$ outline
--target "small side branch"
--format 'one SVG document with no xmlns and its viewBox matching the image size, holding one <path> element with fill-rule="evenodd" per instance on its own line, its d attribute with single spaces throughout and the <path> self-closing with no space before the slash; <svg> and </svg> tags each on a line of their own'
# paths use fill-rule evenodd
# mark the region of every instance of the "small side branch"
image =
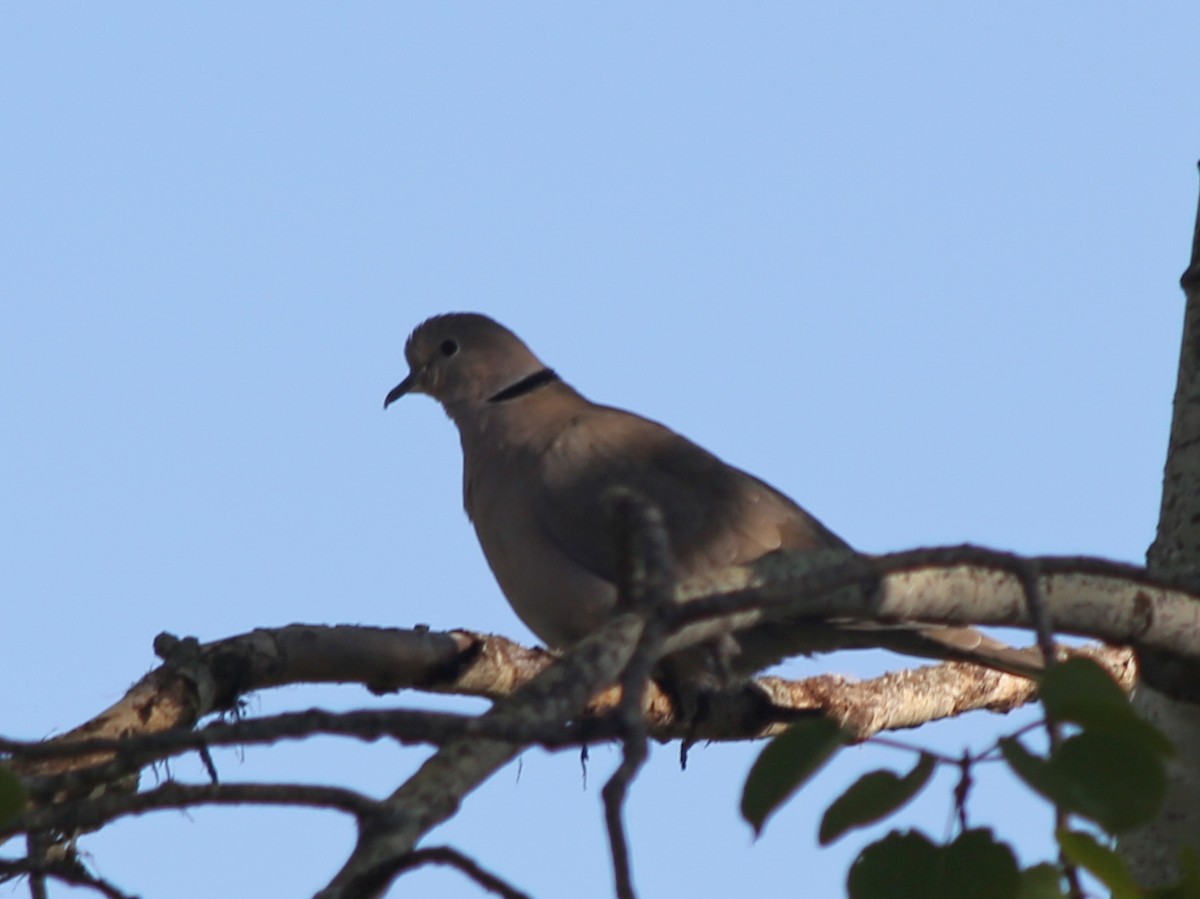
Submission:
<svg viewBox="0 0 1200 899">
<path fill-rule="evenodd" d="M 29 876 L 32 882 L 35 877 L 40 880 L 53 879 L 72 886 L 90 889 L 109 899 L 137 899 L 122 891 L 113 884 L 88 872 L 79 860 L 72 857 L 61 861 L 37 863 L 27 859 L 0 860 L 0 884 L 21 876 Z"/>
<path fill-rule="evenodd" d="M 245 805 L 249 804 L 322 808 L 341 811 L 361 819 L 371 817 L 377 810 L 377 803 L 366 796 L 344 788 L 303 784 L 223 784 L 189 785 L 172 782 L 141 793 L 113 793 L 93 798 L 73 800 L 59 804 L 29 810 L 0 830 L 0 836 L 13 833 L 86 830 L 100 827 L 118 818 L 161 810 L 187 808 L 200 805 Z"/>
<path fill-rule="evenodd" d="M 819 567 L 803 554 L 774 554 L 750 566 L 725 568 L 719 575 L 689 580 L 677 588 L 676 625 L 680 628 L 667 647 L 673 651 L 687 645 L 690 624 L 705 625 L 716 619 L 728 619 L 734 628 L 747 628 L 770 620 L 836 619 L 994 625 L 1031 628 L 1033 624 L 1019 575 L 1030 562 L 1039 569 L 1038 587 L 1056 631 L 1162 651 L 1185 657 L 1200 657 L 1200 600 L 1176 581 L 1153 578 L 1142 568 L 1085 557 L 1023 557 L 969 545 L 908 551 L 872 557 L 848 553 Z M 876 583 L 875 590 L 848 589 L 864 583 Z"/>
<path fill-rule="evenodd" d="M 613 499 L 615 523 L 624 552 L 625 567 L 619 594 L 619 604 L 645 617 L 646 625 L 636 647 L 620 678 L 621 698 L 615 713 L 622 736 L 623 756 L 620 764 L 602 790 L 606 825 L 611 850 L 616 891 L 618 899 L 635 899 L 630 853 L 623 819 L 625 802 L 629 788 L 648 756 L 648 734 L 644 711 L 646 694 L 654 667 L 660 656 L 674 580 L 674 569 L 665 525 L 660 511 L 631 491 L 622 491 Z"/>
<path fill-rule="evenodd" d="M 453 815 L 463 797 L 524 748 L 524 743 L 492 739 L 468 739 L 452 741 L 439 749 L 410 779 L 383 802 L 380 813 L 361 830 L 358 845 L 339 873 L 319 895 L 322 899 L 363 899 L 379 895 L 390 883 L 397 861 L 410 853 L 428 830 Z M 626 666 L 642 634 L 643 622 L 640 616 L 622 613 L 570 650 L 561 660 L 482 716 L 481 720 L 536 727 L 545 722 L 562 722 L 580 715 L 590 698 L 605 685 L 612 683 Z"/>
<path fill-rule="evenodd" d="M 441 846 L 415 850 L 398 861 L 392 873 L 395 876 L 412 869 L 430 864 L 443 865 L 457 869 L 484 889 L 505 899 L 532 899 L 527 894 L 515 888 L 499 877 L 481 867 L 478 863 L 451 847 Z"/>
</svg>

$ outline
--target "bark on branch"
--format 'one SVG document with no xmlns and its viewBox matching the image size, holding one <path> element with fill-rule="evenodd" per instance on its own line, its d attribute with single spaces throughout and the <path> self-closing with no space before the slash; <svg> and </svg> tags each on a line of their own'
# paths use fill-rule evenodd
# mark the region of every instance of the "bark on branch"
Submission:
<svg viewBox="0 0 1200 899">
<path fill-rule="evenodd" d="M 92 749 L 88 755 L 29 752 L 17 767 L 24 777 L 49 776 L 112 762 L 113 751 L 93 742 L 190 728 L 205 715 L 233 708 L 239 698 L 252 691 L 287 684 L 318 682 L 360 683 L 377 692 L 409 688 L 495 698 L 510 694 L 552 664 L 553 654 L 501 638 L 462 631 L 439 633 L 419 630 L 293 625 L 277 629 L 262 629 L 206 645 L 161 636 L 156 646 L 168 661 L 135 684 L 120 701 L 91 720 L 47 745 L 81 744 Z M 1000 565 L 1010 565 L 1013 557 L 969 546 L 836 561 L 816 569 L 802 557 L 778 559 L 766 567 L 727 569 L 724 582 L 689 583 L 678 589 L 680 598 L 722 586 L 735 592 L 690 601 L 678 607 L 681 620 L 720 618 L 745 627 L 772 617 L 826 617 L 850 619 L 1029 625 L 1020 581 Z M 1042 592 L 1054 629 L 1193 656 L 1200 651 L 1200 606 L 1189 593 L 1149 579 L 1142 570 L 1091 559 L 1040 559 Z M 714 703 L 712 716 L 694 736 L 704 739 L 743 739 L 771 732 L 762 712 L 735 698 Z M 682 735 L 669 699 L 652 685 L 645 704 L 652 735 L 663 740 Z M 592 701 L 593 714 L 614 708 L 620 695 L 611 690 Z M 980 681 L 988 675 L 969 666 L 949 667 L 960 680 Z M 884 726 L 912 726 L 926 719 L 912 713 L 885 718 L 909 723 Z M 865 581 L 878 583 L 876 590 L 843 590 Z M 933 717 L 951 713 L 957 702 L 940 705 Z M 913 673 L 914 689 L 933 674 Z M 780 706 L 807 707 L 772 696 Z M 984 697 L 976 684 L 962 693 Z M 679 634 L 694 637 L 690 625 Z"/>
<path fill-rule="evenodd" d="M 1139 884 L 1155 887 L 1177 879 L 1181 850 L 1200 851 L 1200 754 L 1194 750 L 1200 743 L 1200 661 L 1147 646 L 1139 654 L 1143 682 L 1134 698 L 1135 707 L 1169 736 L 1183 750 L 1168 768 L 1168 798 L 1156 821 L 1120 839 L 1119 848 L 1128 861 Z M 1148 568 L 1157 576 L 1178 578 L 1182 583 L 1200 584 L 1200 207 L 1198 203 L 1190 261 L 1180 280 L 1186 299 L 1181 348 L 1157 535 L 1147 554 Z"/>
<path fill-rule="evenodd" d="M 281 785 L 172 786 L 141 794 L 130 792 L 129 776 L 153 760 L 210 746 L 326 733 L 430 743 L 440 748 L 412 779 L 384 801 L 342 796 L 324 797 L 360 820 L 360 846 L 323 896 L 370 896 L 400 870 L 422 834 L 454 813 L 462 796 L 529 745 L 565 746 L 628 736 L 629 710 L 615 685 L 634 654 L 648 611 L 621 616 L 562 658 L 500 638 L 464 632 L 293 625 L 275 630 L 263 629 L 206 645 L 161 634 L 155 646 L 166 662 L 133 686 L 121 701 L 70 733 L 41 745 L 0 741 L 39 802 L 0 833 L 62 833 L 182 802 L 308 802 Z M 668 611 L 667 627 L 748 625 L 775 617 L 807 616 L 1021 624 L 1027 619 L 1020 582 L 1009 571 L 1010 557 L 962 546 L 871 559 L 777 560 L 773 565 L 727 571 L 738 587 L 733 593 L 691 600 Z M 827 675 L 795 683 L 771 677 L 708 699 L 704 719 L 681 721 L 669 698 L 652 683 L 643 696 L 646 732 L 657 739 L 748 739 L 778 733 L 791 711 L 816 709 L 840 721 L 859 738 L 981 708 L 1004 712 L 1034 698 L 1032 681 L 963 664 L 947 663 L 858 683 Z M 1140 572 L 1094 560 L 1077 561 L 1076 570 L 1038 560 L 1047 572 L 1039 584 L 1055 629 L 1115 636 L 1197 651 L 1177 635 L 1195 602 L 1177 589 L 1150 581 Z M 249 691 L 301 682 L 358 682 L 378 692 L 406 687 L 487 697 L 497 704 L 480 717 L 406 711 L 335 714 L 312 712 L 190 730 L 205 715 L 233 707 Z M 1130 652 L 1124 650 L 1086 649 L 1128 686 L 1134 677 Z"/>
</svg>

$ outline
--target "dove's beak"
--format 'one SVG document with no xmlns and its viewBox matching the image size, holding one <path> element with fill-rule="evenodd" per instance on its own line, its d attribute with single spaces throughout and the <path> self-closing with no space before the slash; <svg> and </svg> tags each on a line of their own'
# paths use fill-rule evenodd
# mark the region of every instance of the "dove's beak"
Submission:
<svg viewBox="0 0 1200 899">
<path fill-rule="evenodd" d="M 387 395 L 384 402 L 385 411 L 390 404 L 410 392 L 413 388 L 416 377 L 415 373 L 411 373 L 407 377 L 390 391 Z"/>
</svg>

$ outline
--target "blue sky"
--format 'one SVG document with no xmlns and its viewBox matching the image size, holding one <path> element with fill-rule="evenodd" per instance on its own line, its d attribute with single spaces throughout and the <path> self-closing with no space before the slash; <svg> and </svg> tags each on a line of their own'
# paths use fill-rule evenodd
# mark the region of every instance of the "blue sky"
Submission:
<svg viewBox="0 0 1200 899">
<path fill-rule="evenodd" d="M 418 397 L 381 412 L 383 394 L 405 374 L 402 340 L 427 315 L 450 310 L 484 311 L 511 326 L 585 395 L 660 419 L 789 493 L 864 551 L 969 541 L 1032 553 L 1084 552 L 1139 562 L 1154 533 L 1182 310 L 1177 281 L 1190 249 L 1200 140 L 1200 85 L 1193 58 L 1200 11 L 1194 4 L 699 4 L 7 4 L 0 12 L 0 399 L 5 477 L 0 480 L 0 590 L 8 637 L 0 664 L 0 733 L 36 739 L 70 727 L 100 710 L 154 663 L 150 641 L 161 629 L 208 639 L 291 622 L 464 626 L 531 640 L 495 588 L 461 509 L 457 436 L 434 404 Z M 751 893 L 794 879 L 810 896 L 839 896 L 846 865 L 870 834 L 817 850 L 814 831 L 825 802 L 865 767 L 911 761 L 873 746 L 849 751 L 755 843 L 736 813 L 737 792 L 757 746 L 699 747 L 681 774 L 671 745 L 654 752 L 629 809 L 636 877 L 644 895 Z M 304 895 L 324 882 L 351 845 L 351 827 L 323 813 L 207 809 L 128 821 L 82 841 L 100 873 L 145 896 Z M 611 895 L 598 791 L 617 755 L 594 750 L 585 787 L 577 757 L 532 752 L 481 789 L 431 842 L 450 842 L 539 897 Z M 225 780 L 311 779 L 385 793 L 416 766 L 424 753 L 328 740 L 219 758 Z M 982 776 L 974 811 L 1033 860 L 1046 855 L 1051 821 L 998 774 Z M 362 690 L 294 688 L 254 697 L 251 711 L 410 704 L 477 709 L 478 704 L 405 695 L 377 700 Z M 956 753 L 1029 719 L 974 716 L 903 737 Z M 788 671 L 872 675 L 895 661 L 872 653 L 796 663 Z M 948 777 L 903 820 L 940 837 L 949 827 Z M 404 882 L 420 896 L 478 896 L 457 874 L 431 871 Z M 183 759 L 171 771 L 197 779 L 199 766 Z"/>
</svg>

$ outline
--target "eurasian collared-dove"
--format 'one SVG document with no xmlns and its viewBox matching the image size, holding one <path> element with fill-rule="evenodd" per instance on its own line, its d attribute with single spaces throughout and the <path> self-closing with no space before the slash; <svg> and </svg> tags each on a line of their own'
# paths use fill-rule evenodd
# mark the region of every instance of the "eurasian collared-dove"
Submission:
<svg viewBox="0 0 1200 899">
<path fill-rule="evenodd" d="M 564 648 L 596 629 L 614 609 L 620 560 L 606 497 L 611 487 L 630 487 L 661 510 L 679 578 L 755 560 L 775 551 L 849 550 L 849 545 L 783 494 L 658 423 L 616 408 L 593 404 L 565 383 L 511 332 L 485 315 L 462 313 L 433 316 L 415 329 L 404 347 L 411 373 L 387 395 L 384 408 L 407 393 L 424 393 L 439 401 L 459 429 L 464 456 L 464 502 L 488 562 L 512 608 L 537 636 L 553 647 Z M 875 645 L 926 656 L 972 661 L 1009 671 L 1030 672 L 1040 667 L 1037 651 L 1012 649 L 972 628 L 805 623 L 805 651 Z M 745 657 L 732 664 L 742 674 L 775 661 L 778 644 L 795 647 L 795 639 L 778 640 L 778 629 L 794 626 L 774 621 L 736 635 Z"/>
</svg>

